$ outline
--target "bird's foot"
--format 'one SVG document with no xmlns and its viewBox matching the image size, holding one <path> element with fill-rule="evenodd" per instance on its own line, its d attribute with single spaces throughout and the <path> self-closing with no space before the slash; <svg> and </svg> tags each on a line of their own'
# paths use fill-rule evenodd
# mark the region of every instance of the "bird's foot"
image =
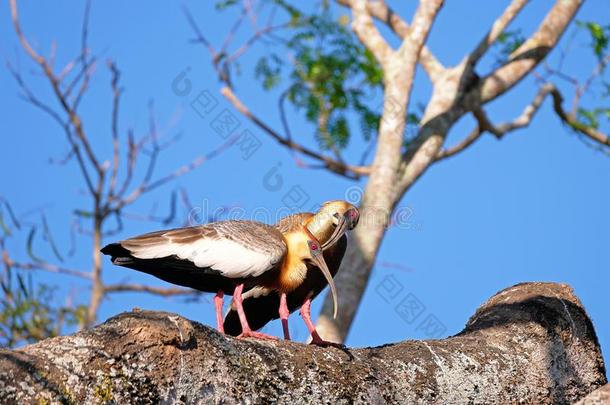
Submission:
<svg viewBox="0 0 610 405">
<path fill-rule="evenodd" d="M 244 331 L 237 337 L 240 338 L 246 338 L 250 337 L 259 339 L 272 340 L 279 340 L 277 337 L 267 334 L 261 332 L 251 331 Z"/>
<path fill-rule="evenodd" d="M 340 349 L 345 349 L 346 347 L 344 344 L 328 341 L 318 338 L 312 337 L 312 341 L 309 344 L 323 347 L 334 347 Z"/>
</svg>

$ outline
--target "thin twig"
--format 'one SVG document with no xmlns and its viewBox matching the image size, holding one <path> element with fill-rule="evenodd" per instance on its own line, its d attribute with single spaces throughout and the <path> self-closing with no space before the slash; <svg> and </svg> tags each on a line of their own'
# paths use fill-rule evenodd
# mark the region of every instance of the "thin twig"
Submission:
<svg viewBox="0 0 610 405">
<path fill-rule="evenodd" d="M 457 144 L 449 148 L 440 150 L 436 157 L 436 161 L 439 161 L 449 157 L 451 157 L 463 151 L 473 144 L 477 140 L 478 140 L 483 133 L 484 132 L 478 124 L 464 139 Z"/>
<path fill-rule="evenodd" d="M 483 56 L 492 44 L 496 42 L 496 41 L 510 23 L 530 0 L 513 0 L 498 19 L 493 24 L 490 30 L 471 53 L 469 56 L 470 62 L 473 64 Z"/>
<path fill-rule="evenodd" d="M 132 292 L 143 292 L 166 297 L 175 296 L 201 295 L 202 292 L 195 290 L 184 288 L 167 288 L 157 287 L 139 284 L 126 284 L 122 283 L 120 284 L 115 284 L 107 285 L 104 290 L 107 293 Z"/>
<path fill-rule="evenodd" d="M 326 168 L 345 177 L 352 179 L 362 175 L 368 175 L 370 171 L 369 166 L 354 166 L 345 164 L 327 157 L 289 139 L 280 135 L 269 126 L 257 117 L 241 102 L 230 88 L 225 86 L 221 89 L 221 93 L 227 100 L 231 102 L 236 109 L 279 143 L 287 147 L 324 163 Z"/>
<path fill-rule="evenodd" d="M 188 164 L 184 165 L 170 173 L 154 181 L 150 182 L 146 179 L 142 182 L 140 186 L 134 190 L 127 197 L 119 199 L 116 205 L 109 209 L 112 211 L 116 211 L 134 202 L 143 194 L 151 191 L 165 184 L 194 170 L 226 150 L 236 142 L 239 138 L 239 134 L 231 137 L 218 148 L 205 155 L 200 156 L 196 158 Z"/>
<path fill-rule="evenodd" d="M 46 262 L 31 262 L 25 263 L 13 261 L 8 255 L 9 254 L 4 250 L 3 257 L 3 261 L 6 266 L 23 270 L 40 270 L 48 272 L 73 276 L 89 280 L 93 279 L 90 273 L 89 273 L 71 269 L 59 266 Z"/>
<path fill-rule="evenodd" d="M 113 195 L 115 190 L 119 165 L 119 135 L 118 133 L 119 107 L 122 90 L 119 86 L 120 72 L 114 63 L 109 60 L 108 65 L 112 75 L 111 82 L 112 94 L 113 92 L 112 101 L 111 128 L 113 149 L 113 156 L 112 169 L 108 192 L 109 196 Z"/>
</svg>

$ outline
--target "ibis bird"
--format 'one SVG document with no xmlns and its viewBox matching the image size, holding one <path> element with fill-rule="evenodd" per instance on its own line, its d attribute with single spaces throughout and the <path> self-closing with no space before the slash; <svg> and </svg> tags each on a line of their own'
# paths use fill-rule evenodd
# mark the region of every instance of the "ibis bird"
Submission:
<svg viewBox="0 0 610 405">
<path fill-rule="evenodd" d="M 260 329 L 271 320 L 280 318 L 285 339 L 290 340 L 290 335 L 288 328 L 288 315 L 301 307 L 300 312 L 312 338 L 312 343 L 319 345 L 328 345 L 333 343 L 325 341 L 319 336 L 311 319 L 310 311 L 311 301 L 326 287 L 327 283 L 313 263 L 308 263 L 307 272 L 303 280 L 294 290 L 287 292 L 280 292 L 264 286 L 256 286 L 244 294 L 242 307 L 248 319 L 250 327 L 255 330 Z M 344 231 L 353 229 L 357 225 L 359 218 L 359 213 L 356 207 L 344 201 L 332 201 L 324 204 L 318 214 L 302 213 L 289 216 L 279 221 L 275 226 L 281 233 L 288 233 L 305 226 L 324 247 L 323 256 L 332 276 L 337 273 L 347 246 L 347 238 Z M 241 324 L 236 306 L 232 306 L 226 316 L 224 322 L 224 332 L 230 335 L 236 336 L 242 333 Z"/>
<path fill-rule="evenodd" d="M 276 227 L 253 221 L 221 221 L 199 226 L 153 232 L 107 245 L 101 252 L 112 257 L 112 263 L 147 273 L 169 282 L 207 292 L 216 293 L 215 301 L 217 324 L 222 331 L 222 302 L 224 294 L 233 294 L 233 305 L 237 312 L 243 337 L 271 338 L 251 329 L 242 306 L 242 293 L 256 287 L 266 288 L 283 293 L 290 292 L 299 286 L 307 269 L 307 263 L 315 264 L 330 286 L 336 301 L 336 289 L 322 253 L 323 247 L 306 226 L 295 226 L 283 233 Z M 336 220 L 337 226 L 328 239 L 329 243 L 337 240 L 338 232 L 345 228 L 344 218 Z"/>
</svg>

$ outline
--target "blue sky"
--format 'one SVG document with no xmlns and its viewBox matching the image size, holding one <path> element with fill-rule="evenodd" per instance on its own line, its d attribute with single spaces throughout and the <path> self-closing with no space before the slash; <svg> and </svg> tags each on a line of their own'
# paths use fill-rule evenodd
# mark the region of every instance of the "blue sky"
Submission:
<svg viewBox="0 0 610 405">
<path fill-rule="evenodd" d="M 488 135 L 463 154 L 432 167 L 401 201 L 401 212 L 408 213 L 407 225 L 391 227 L 382 245 L 372 279 L 347 343 L 356 347 L 427 337 L 423 321 L 436 321 L 443 337 L 459 332 L 475 309 L 498 290 L 523 281 L 555 281 L 571 284 L 591 315 L 607 358 L 610 350 L 610 317 L 608 313 L 607 286 L 610 281 L 607 258 L 610 230 L 608 173 L 610 158 L 587 147 L 561 126 L 547 100 L 531 126 L 499 141 Z M 240 120 L 240 130 L 249 130 L 262 144 L 247 160 L 236 146 L 170 186 L 155 191 L 127 211 L 132 214 L 167 213 L 171 191 L 177 187 L 186 188 L 194 205 L 204 211 L 235 205 L 249 215 L 262 209 L 275 213 L 285 205 L 284 196 L 296 186 L 306 194 L 305 210 L 325 200 L 341 198 L 361 185 L 330 174 L 296 167 L 288 152 L 242 118 L 218 94 L 219 85 L 205 50 L 187 42 L 193 36 L 177 2 L 111 1 L 93 2 L 89 45 L 102 59 L 112 58 L 120 68 L 125 89 L 120 129 L 134 128 L 137 135 L 146 132 L 149 100 L 153 99 L 159 124 L 170 136 L 182 132 L 182 139 L 163 156 L 156 172 L 159 176 L 221 145 L 224 140 L 214 132 L 212 121 L 225 108 Z M 73 209 L 89 207 L 75 162 L 63 166 L 50 163 L 49 158 L 60 158 L 68 150 L 63 134 L 49 118 L 18 98 L 18 88 L 4 67 L 0 74 L 1 135 L 5 153 L 0 161 L 0 193 L 22 214 L 42 206 L 59 245 L 67 251 L 70 243 L 69 223 Z M 507 2 L 478 2 L 476 15 L 461 2 L 447 2 L 432 32 L 428 45 L 444 64 L 457 63 L 474 45 Z M 24 1 L 20 4 L 22 25 L 38 50 L 48 54 L 52 39 L 58 43 L 58 66 L 77 54 L 82 7 L 67 1 L 45 2 Z M 110 158 L 110 75 L 102 62 L 81 108 L 86 128 L 99 154 Z M 207 324 L 213 324 L 213 306 L 137 294 L 114 295 L 103 303 L 100 320 L 134 307 L 172 311 Z M 275 93 L 265 93 L 253 78 L 252 67 L 262 50 L 256 49 L 241 60 L 242 75 L 236 78 L 236 89 L 253 111 L 279 129 Z M 0 56 L 19 65 L 34 90 L 48 99 L 51 91 L 18 47 L 11 24 L 7 3 L 0 6 Z M 212 43 L 220 43 L 235 15 L 215 12 L 211 2 L 186 2 Z M 494 121 L 501 122 L 517 116 L 537 91 L 530 79 L 487 108 Z M 593 67 L 584 36 L 578 38 L 566 61 L 566 71 L 585 76 Z M 38 272 L 35 279 L 59 285 L 58 300 L 62 301 L 71 290 L 84 300 L 87 288 L 72 279 Z M 162 281 L 105 263 L 105 279 L 110 282 L 128 281 L 163 285 Z M 514 25 L 528 34 L 553 2 L 537 1 L 530 5 Z M 584 5 L 578 18 L 583 20 L 610 21 L 610 10 L 604 0 L 591 0 Z M 90 268 L 90 239 L 80 234 L 75 255 L 66 259 L 65 266 L 84 269 Z M 313 128 L 298 114 L 290 113 L 290 124 L 295 137 L 313 147 Z M 214 98 L 214 111 L 200 116 L 190 104 L 203 93 Z M 121 238 L 152 230 L 161 225 L 128 220 Z M 421 309 L 416 319 L 403 318 L 395 308 L 404 300 L 416 301 Z M 431 88 L 420 71 L 412 102 L 426 102 Z M 193 85 L 190 93 L 181 96 L 172 91 L 172 83 L 184 72 Z M 455 142 L 469 131 L 473 122 L 466 118 L 456 125 L 448 141 Z M 11 241 L 11 252 L 17 258 L 26 258 L 24 237 Z M 293 335 L 304 340 L 306 330 L 298 316 L 291 317 Z M 358 157 L 363 146 L 357 133 L 346 156 Z M 40 239 L 36 246 L 40 255 L 51 258 L 49 250 Z M 281 182 L 269 187 L 269 176 L 281 175 Z M 278 335 L 281 329 L 275 323 L 267 330 Z M 320 298 L 314 304 L 314 312 L 319 311 Z M 39 214 L 30 214 L 30 221 L 38 220 Z M 589 98 L 590 106 L 601 101 Z"/>
</svg>

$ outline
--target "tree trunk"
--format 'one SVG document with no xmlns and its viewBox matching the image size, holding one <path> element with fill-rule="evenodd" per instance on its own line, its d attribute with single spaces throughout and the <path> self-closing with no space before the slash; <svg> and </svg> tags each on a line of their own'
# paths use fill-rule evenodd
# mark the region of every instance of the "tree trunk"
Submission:
<svg viewBox="0 0 610 405">
<path fill-rule="evenodd" d="M 102 232 L 102 220 L 99 214 L 99 204 L 96 200 L 95 207 L 96 215 L 93 222 L 93 246 L 92 250 L 93 262 L 93 267 L 91 275 L 92 281 L 92 286 L 90 300 L 86 316 L 84 322 L 84 327 L 89 328 L 96 322 L 98 310 L 104 296 L 104 287 L 102 277 L 101 250 Z"/>
<path fill-rule="evenodd" d="M 324 339 L 343 343 L 348 333 L 367 285 L 374 262 L 392 213 L 402 194 L 397 195 L 396 188 L 405 140 L 404 133 L 407 113 L 420 52 L 426 40 L 436 16 L 442 5 L 444 0 L 433 0 L 420 3 L 414 15 L 412 27 L 397 50 L 391 48 L 376 28 L 367 10 L 367 1 L 360 0 L 351 3 L 354 18 L 351 29 L 373 54 L 382 67 L 384 82 L 384 100 L 375 155 L 361 206 L 361 218 L 360 225 L 354 233 L 354 242 L 349 246 L 342 268 L 348 270 L 337 273 L 337 286 L 340 304 L 342 310 L 336 320 L 332 318 L 330 297 L 326 297 L 318 323 L 318 331 Z"/>
<path fill-rule="evenodd" d="M 395 190 L 404 140 L 405 119 L 409 98 L 416 61 L 411 61 L 409 70 L 398 56 L 393 56 L 391 61 L 385 66 L 384 103 L 379 132 L 379 138 L 370 176 L 363 194 L 360 206 L 360 221 L 358 227 L 352 233 L 352 238 L 341 267 L 350 271 L 339 271 L 336 278 L 340 311 L 336 319 L 332 319 L 333 303 L 330 297 L 326 297 L 318 322 L 317 328 L 322 338 L 336 342 L 344 342 L 363 296 L 378 251 L 384 236 L 397 200 Z"/>
<path fill-rule="evenodd" d="M 430 52 L 424 51 L 422 61 L 433 81 L 433 93 L 420 123 L 421 127 L 416 138 L 409 147 L 403 159 L 398 158 L 403 148 L 402 132 L 415 72 L 414 68 L 426 37 L 442 1 L 422 2 L 428 9 L 429 18 L 413 18 L 413 26 L 410 30 L 405 24 L 401 30 L 404 42 L 399 51 L 395 52 L 372 27 L 366 27 L 366 19 L 361 16 L 364 6 L 354 1 L 338 3 L 350 6 L 355 14 L 354 29 L 361 42 L 376 55 L 383 68 L 385 81 L 384 106 L 375 156 L 364 196 L 363 213 L 366 219 L 366 208 L 392 211 L 406 192 L 434 162 L 451 127 L 465 114 L 479 109 L 485 104 L 504 94 L 531 72 L 555 46 L 581 6 L 582 0 L 557 0 L 538 28 L 512 55 L 510 61 L 502 65 L 485 77 L 480 78 L 473 72 L 477 62 L 488 48 L 488 43 L 479 51 L 466 55 L 458 65 L 448 68 L 430 67 Z M 354 234 L 356 243 L 351 243 L 340 272 L 336 276 L 342 311 L 338 319 L 332 319 L 332 302 L 327 295 L 318 323 L 318 330 L 324 338 L 340 342 L 344 341 L 366 288 L 372 267 L 386 229 L 380 225 L 364 228 L 361 224 Z M 368 12 L 386 9 L 385 17 L 376 17 L 390 24 L 388 10 L 384 3 L 367 2 Z M 394 120 L 397 111 L 402 111 L 401 120 L 393 133 L 388 119 Z M 413 38 L 415 32 L 420 34 L 419 41 Z M 401 69 L 395 69 L 393 62 L 397 62 Z M 410 48 L 412 52 L 400 52 Z M 391 109 L 393 103 L 399 108 Z"/>
<path fill-rule="evenodd" d="M 100 403 L 104 402 L 125 403 L 177 402 L 184 403 L 439 403 L 513 403 L 568 404 L 580 399 L 606 383 L 605 371 L 595 331 L 580 302 L 566 285 L 547 283 L 525 283 L 501 291 L 478 309 L 460 334 L 443 340 L 407 341 L 374 348 L 350 349 L 323 348 L 282 341 L 243 340 L 225 337 L 210 328 L 169 313 L 139 311 L 121 314 L 94 328 L 71 336 L 49 339 L 22 349 L 0 351 L 0 403 Z"/>
</svg>

